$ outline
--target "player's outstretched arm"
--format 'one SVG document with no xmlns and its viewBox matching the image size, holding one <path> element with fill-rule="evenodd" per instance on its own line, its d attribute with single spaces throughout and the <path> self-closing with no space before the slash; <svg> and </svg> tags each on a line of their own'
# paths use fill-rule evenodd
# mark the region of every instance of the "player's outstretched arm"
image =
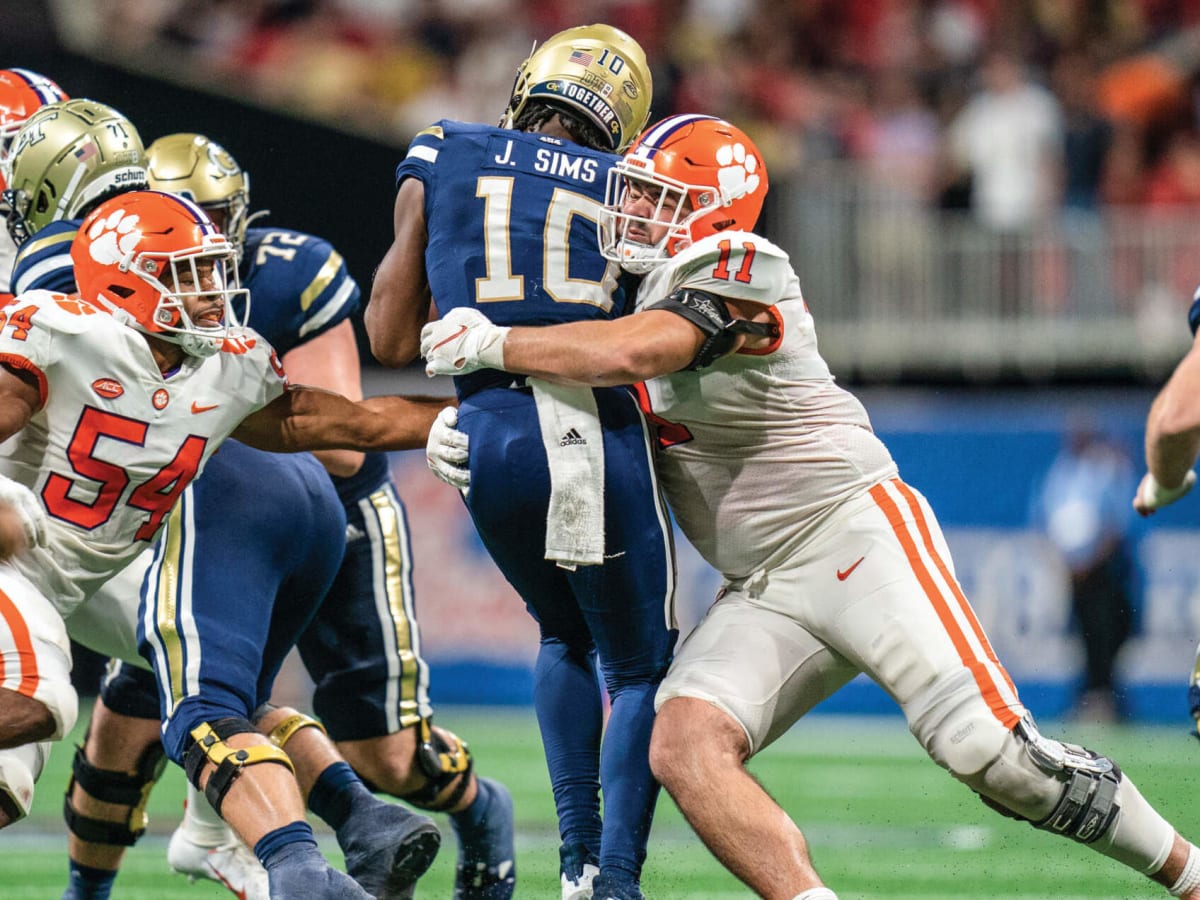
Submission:
<svg viewBox="0 0 1200 900">
<path fill-rule="evenodd" d="M 1189 475 L 1200 451 L 1200 339 L 1180 363 L 1153 403 L 1147 419 L 1145 439 L 1145 450 L 1147 470 L 1134 501 L 1134 507 L 1141 515 L 1147 515 L 1183 496 L 1191 486 Z"/>
<path fill-rule="evenodd" d="M 418 449 L 425 446 L 429 431 L 439 411 L 456 403 L 453 398 L 382 396 L 356 402 L 338 394 L 306 386 L 293 386 L 266 406 L 247 417 L 232 436 L 255 448 L 275 452 L 290 452 L 341 449 L 365 451 Z"/>
<path fill-rule="evenodd" d="M 347 319 L 314 338 L 296 346 L 284 355 L 282 362 L 290 377 L 298 383 L 313 386 L 338 393 L 352 400 L 362 399 L 361 368 L 354 331 L 351 322 Z M 330 474 L 339 477 L 349 477 L 358 471 L 363 461 L 363 453 L 347 450 L 318 451 L 317 458 Z"/>
<path fill-rule="evenodd" d="M 689 364 L 703 340 L 701 332 L 687 321 L 671 313 L 653 310 L 611 321 L 571 323 L 551 326 L 500 329 L 475 310 L 454 310 L 443 319 L 425 327 L 422 336 L 422 352 L 427 360 L 427 374 L 460 374 L 488 367 L 564 382 L 601 386 L 629 384 L 680 370 Z"/>
<path fill-rule="evenodd" d="M 45 514 L 36 496 L 24 486 L 0 474 L 0 560 L 5 560 L 28 547 L 45 542 Z M 41 397 L 35 376 L 0 363 L 0 442 L 20 432 L 41 404 Z"/>
<path fill-rule="evenodd" d="M 4 441 L 24 428 L 43 402 L 36 375 L 11 366 L 5 363 L 0 363 L 0 442 Z"/>
<path fill-rule="evenodd" d="M 418 179 L 410 178 L 402 183 L 397 194 L 394 210 L 394 240 L 375 273 L 370 299 L 364 314 L 364 321 L 369 338 L 372 354 L 384 365 L 394 367 L 405 366 L 418 356 L 420 330 L 429 318 L 431 298 L 424 262 L 427 235 L 424 217 L 424 186 Z"/>
</svg>

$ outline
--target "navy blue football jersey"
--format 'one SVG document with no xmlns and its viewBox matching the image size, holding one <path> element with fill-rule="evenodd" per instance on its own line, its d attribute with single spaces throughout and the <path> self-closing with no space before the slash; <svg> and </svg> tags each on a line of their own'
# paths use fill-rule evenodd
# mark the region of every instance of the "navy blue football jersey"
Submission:
<svg viewBox="0 0 1200 900">
<path fill-rule="evenodd" d="M 81 220 L 66 220 L 49 223 L 18 248 L 11 277 L 11 292 L 17 295 L 30 290 L 42 289 L 71 294 L 76 288 L 70 251 Z"/>
<path fill-rule="evenodd" d="M 415 137 L 396 173 L 397 186 L 409 177 L 423 182 L 428 239 L 425 259 L 428 281 L 439 316 L 460 306 L 477 307 L 494 322 L 504 325 L 543 325 L 574 321 L 614 318 L 628 311 L 626 293 L 618 282 L 620 267 L 603 259 L 598 252 L 597 226 L 608 174 L 618 157 L 545 135 L 443 120 Z M 486 371 L 456 379 L 461 396 L 497 381 L 512 381 L 512 376 Z"/>
<path fill-rule="evenodd" d="M 241 272 L 242 284 L 250 293 L 250 325 L 282 354 L 339 324 L 358 308 L 361 290 L 349 273 L 342 257 L 328 242 L 318 237 L 287 229 L 259 227 L 247 229 Z"/>
</svg>

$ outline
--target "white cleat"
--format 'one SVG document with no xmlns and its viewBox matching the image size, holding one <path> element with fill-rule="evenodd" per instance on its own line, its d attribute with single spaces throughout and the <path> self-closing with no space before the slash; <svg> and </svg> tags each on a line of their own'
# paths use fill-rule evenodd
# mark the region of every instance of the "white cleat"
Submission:
<svg viewBox="0 0 1200 900">
<path fill-rule="evenodd" d="M 175 872 L 185 875 L 193 882 L 199 879 L 211 880 L 223 885 L 240 900 L 270 900 L 268 874 L 256 857 L 239 839 L 213 848 L 197 844 L 180 828 L 173 833 L 167 851 L 168 863 Z"/>
<path fill-rule="evenodd" d="M 581 874 L 572 879 L 565 873 L 561 874 L 561 885 L 562 889 L 561 900 L 592 900 L 593 894 L 593 880 L 599 872 L 598 866 L 585 863 L 582 867 Z"/>
</svg>

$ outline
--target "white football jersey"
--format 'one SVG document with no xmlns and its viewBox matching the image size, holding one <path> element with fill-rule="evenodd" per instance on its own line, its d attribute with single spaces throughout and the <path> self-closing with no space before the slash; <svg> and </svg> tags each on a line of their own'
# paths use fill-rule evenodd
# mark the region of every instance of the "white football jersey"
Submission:
<svg viewBox="0 0 1200 900">
<path fill-rule="evenodd" d="M 41 406 L 24 429 L 0 445 L 0 472 L 36 492 L 48 514 L 47 546 L 19 556 L 16 566 L 66 615 L 154 541 L 166 514 L 222 441 L 250 414 L 283 393 L 287 380 L 271 346 L 253 331 L 205 360 L 187 357 L 179 370 L 164 378 L 143 335 L 79 299 L 45 291 L 30 291 L 0 309 L 0 362 L 32 374 L 40 386 Z"/>
<path fill-rule="evenodd" d="M 6 229 L 0 227 L 0 293 L 6 293 L 11 291 L 10 285 L 12 273 L 16 255 L 16 247 Z"/>
<path fill-rule="evenodd" d="M 677 521 L 697 550 L 728 579 L 739 579 L 781 563 L 836 505 L 897 472 L 887 447 L 874 435 L 866 411 L 856 397 L 837 386 L 818 351 L 814 324 L 786 253 L 765 238 L 748 232 L 725 232 L 699 241 L 647 275 L 637 294 L 640 309 L 684 286 L 773 308 L 782 337 L 763 351 L 733 353 L 698 371 L 684 371 L 647 381 L 644 400 L 660 422 L 659 474 Z"/>
</svg>

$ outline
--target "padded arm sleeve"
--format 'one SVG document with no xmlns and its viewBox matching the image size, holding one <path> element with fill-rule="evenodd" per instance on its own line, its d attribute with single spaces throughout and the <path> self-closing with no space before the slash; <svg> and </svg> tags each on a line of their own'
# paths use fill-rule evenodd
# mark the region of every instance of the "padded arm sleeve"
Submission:
<svg viewBox="0 0 1200 900">
<path fill-rule="evenodd" d="M 774 323 L 758 323 L 732 318 L 724 300 L 716 294 L 694 289 L 680 288 L 665 298 L 650 305 L 646 309 L 661 309 L 675 313 L 698 327 L 705 337 L 705 341 L 684 370 L 692 371 L 705 368 L 732 350 L 739 334 L 773 337 L 777 336 L 778 328 Z"/>
</svg>

